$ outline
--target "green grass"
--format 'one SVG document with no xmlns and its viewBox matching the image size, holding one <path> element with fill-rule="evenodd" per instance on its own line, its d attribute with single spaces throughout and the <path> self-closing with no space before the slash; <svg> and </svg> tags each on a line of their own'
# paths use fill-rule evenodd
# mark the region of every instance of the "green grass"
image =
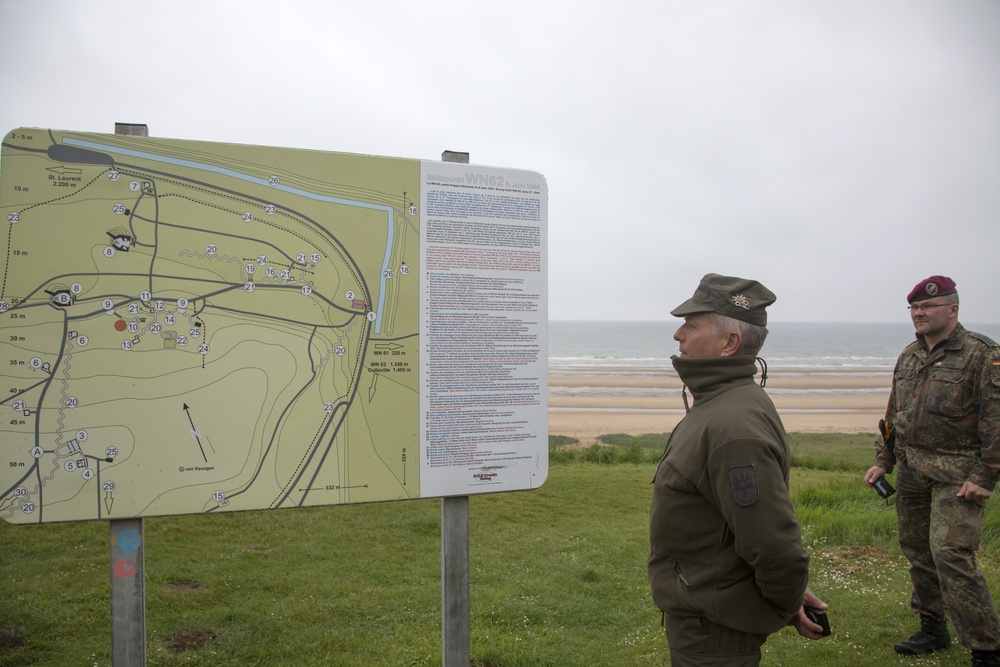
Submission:
<svg viewBox="0 0 1000 667">
<path fill-rule="evenodd" d="M 153 666 L 195 665 L 402 666 L 441 665 L 440 554 L 440 500 L 149 519 L 145 520 L 147 664 Z M 548 482 L 536 491 L 474 496 L 470 500 L 472 662 L 476 667 L 595 666 L 620 667 L 669 665 L 659 614 L 650 601 L 645 569 L 650 481 L 667 436 L 655 434 L 641 437 L 605 436 L 597 452 L 562 439 L 550 443 L 553 453 Z M 892 651 L 892 643 L 914 632 L 916 620 L 908 609 L 909 587 L 906 565 L 895 542 L 895 512 L 860 481 L 870 462 L 873 436 L 793 436 L 793 497 L 812 555 L 812 588 L 829 603 L 834 636 L 810 643 L 788 628 L 770 638 L 764 648 L 764 665 L 836 667 L 968 665 L 968 651 L 960 646 L 926 659 L 901 658 Z M 109 529 L 104 521 L 17 527 L 0 522 L 0 666 L 110 666 Z M 1000 512 L 987 512 L 987 529 L 979 560 L 991 583 L 1000 585 Z"/>
</svg>

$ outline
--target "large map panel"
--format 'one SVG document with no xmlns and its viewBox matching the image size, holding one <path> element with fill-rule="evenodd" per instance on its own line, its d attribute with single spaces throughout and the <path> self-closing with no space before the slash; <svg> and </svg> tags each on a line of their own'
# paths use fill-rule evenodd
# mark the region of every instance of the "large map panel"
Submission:
<svg viewBox="0 0 1000 667">
<path fill-rule="evenodd" d="M 3 137 L 0 213 L 8 222 L 0 247 L 4 262 L 0 299 L 2 328 L 0 518 L 21 523 L 287 507 L 419 497 L 419 275 L 421 162 L 412 160 L 311 151 L 18 128 Z"/>
</svg>

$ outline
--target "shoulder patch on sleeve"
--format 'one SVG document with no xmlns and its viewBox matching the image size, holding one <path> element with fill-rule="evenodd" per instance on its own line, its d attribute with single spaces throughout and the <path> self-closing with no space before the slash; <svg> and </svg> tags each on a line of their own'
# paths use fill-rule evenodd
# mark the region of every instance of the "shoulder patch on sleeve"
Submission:
<svg viewBox="0 0 1000 667">
<path fill-rule="evenodd" d="M 734 502 L 738 505 L 744 507 L 753 505 L 759 499 L 759 490 L 755 470 L 753 465 L 747 465 L 729 469 L 729 477 L 731 490 Z"/>
</svg>

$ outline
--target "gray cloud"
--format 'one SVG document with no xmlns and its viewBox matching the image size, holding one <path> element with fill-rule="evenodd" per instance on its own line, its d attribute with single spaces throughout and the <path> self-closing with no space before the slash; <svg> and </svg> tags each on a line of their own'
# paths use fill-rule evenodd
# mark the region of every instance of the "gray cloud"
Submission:
<svg viewBox="0 0 1000 667">
<path fill-rule="evenodd" d="M 896 0 L 805 3 L 788 0 L 540 3 L 392 2 L 36 2 L 0 1 L 0 24 L 9 27 L 0 46 L 4 71 L 0 131 L 26 125 L 111 133 L 115 121 L 146 122 L 155 136 L 436 159 L 446 149 L 470 151 L 473 162 L 538 170 L 550 188 L 550 315 L 555 319 L 664 319 L 708 271 L 754 276 L 778 293 L 773 320 L 906 321 L 905 295 L 916 281 L 935 272 L 952 276 L 959 284 L 964 322 L 999 322 L 995 251 L 1000 242 L 1000 5 L 989 0 Z"/>
</svg>

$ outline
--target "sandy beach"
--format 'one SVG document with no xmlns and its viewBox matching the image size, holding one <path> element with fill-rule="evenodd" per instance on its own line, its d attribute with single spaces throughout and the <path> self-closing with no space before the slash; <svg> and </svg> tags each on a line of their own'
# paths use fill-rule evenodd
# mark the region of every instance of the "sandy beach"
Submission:
<svg viewBox="0 0 1000 667">
<path fill-rule="evenodd" d="M 583 444 L 592 443 L 598 435 L 617 433 L 636 435 L 670 431 L 683 416 L 684 406 L 681 394 L 681 383 L 672 369 L 628 366 L 614 367 L 561 366 L 549 368 L 549 434 L 575 437 Z M 777 407 L 788 432 L 817 432 L 874 433 L 887 403 L 891 382 L 891 372 L 871 369 L 843 370 L 797 368 L 792 369 L 770 368 L 765 388 Z"/>
</svg>

